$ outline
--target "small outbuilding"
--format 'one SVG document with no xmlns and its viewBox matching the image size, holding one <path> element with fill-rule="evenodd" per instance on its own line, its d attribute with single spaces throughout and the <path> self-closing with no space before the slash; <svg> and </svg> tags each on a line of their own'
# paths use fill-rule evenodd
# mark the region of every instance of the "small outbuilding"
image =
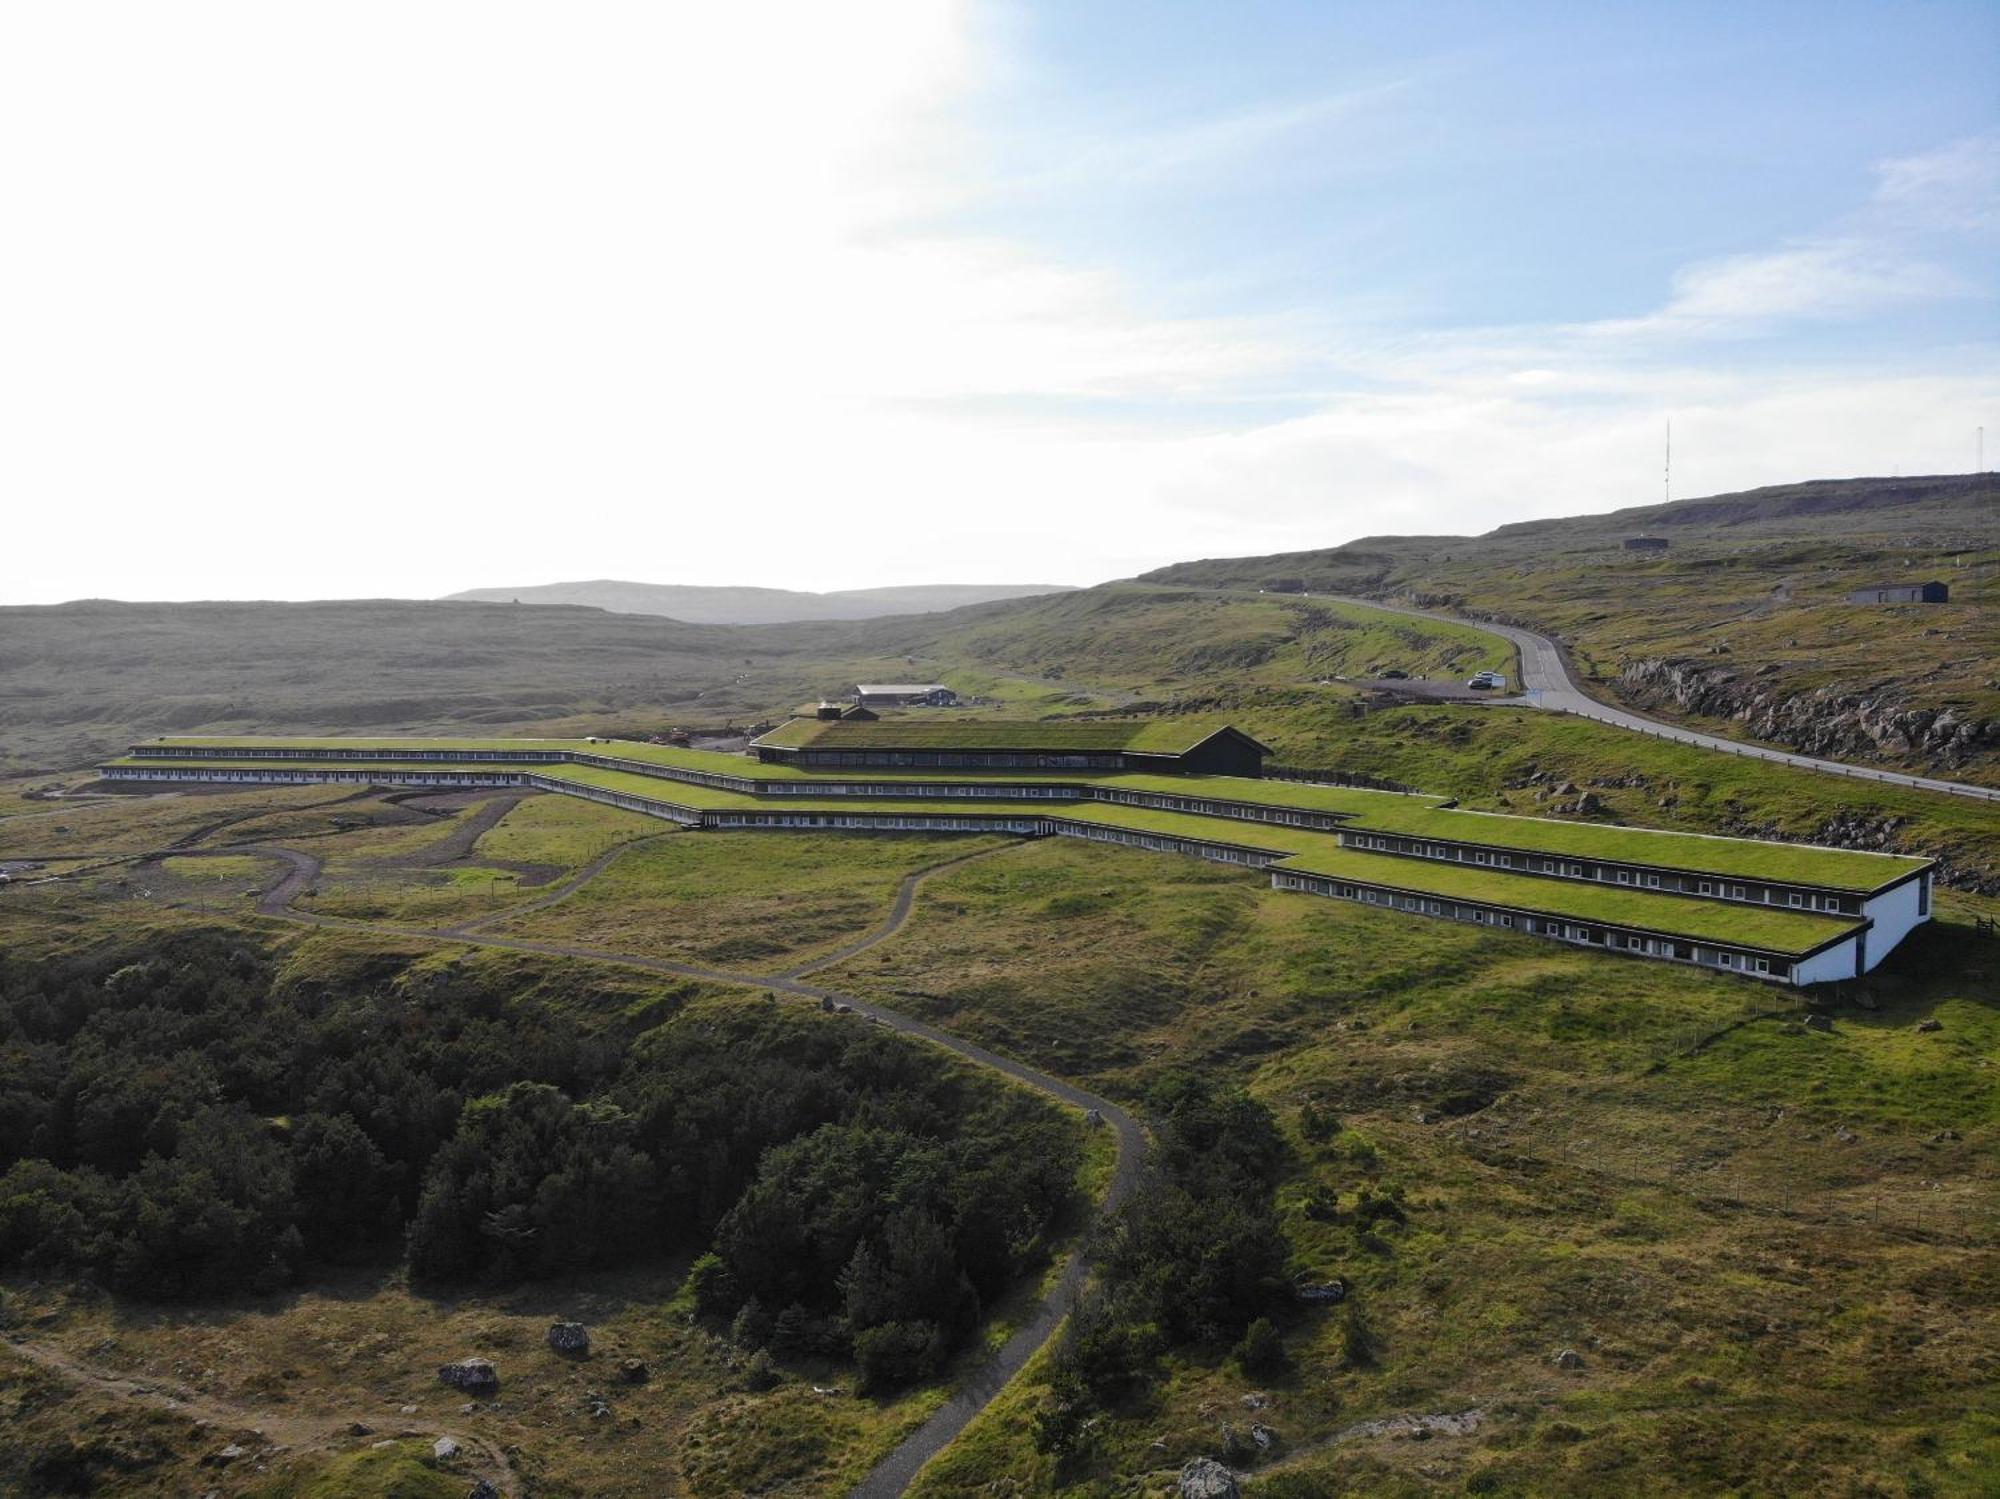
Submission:
<svg viewBox="0 0 2000 1499">
<path fill-rule="evenodd" d="M 910 707 L 915 706 L 950 707 L 959 705 L 958 695 L 944 684 L 905 684 L 858 684 L 855 690 L 856 704 L 868 707 Z"/>
<path fill-rule="evenodd" d="M 1848 602 L 1858 604 L 1944 603 L 1949 601 L 1949 586 L 1944 582 L 1933 580 L 1927 582 L 1912 584 L 1878 585 L 1857 589 L 1849 593 Z"/>
</svg>

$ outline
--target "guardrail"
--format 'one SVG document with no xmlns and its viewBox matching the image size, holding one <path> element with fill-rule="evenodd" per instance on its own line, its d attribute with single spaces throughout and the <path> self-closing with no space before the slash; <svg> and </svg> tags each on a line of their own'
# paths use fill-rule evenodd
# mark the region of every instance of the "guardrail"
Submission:
<svg viewBox="0 0 2000 1499">
<path fill-rule="evenodd" d="M 1822 760 L 1759 745 L 1738 743 L 1696 731 L 1655 724 L 1636 715 L 1621 715 L 1611 711 L 1598 713 L 1567 706 L 1556 710 L 1643 735 L 1716 752 L 1757 759 L 1813 771 L 1921 791 L 2000 803 L 2000 788 L 1990 788 Z"/>
</svg>

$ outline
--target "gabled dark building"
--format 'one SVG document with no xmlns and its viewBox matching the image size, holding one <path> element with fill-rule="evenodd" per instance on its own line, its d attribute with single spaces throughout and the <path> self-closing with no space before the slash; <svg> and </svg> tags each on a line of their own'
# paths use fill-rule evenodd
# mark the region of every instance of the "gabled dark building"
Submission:
<svg viewBox="0 0 2000 1499">
<path fill-rule="evenodd" d="M 1848 602 L 1859 604 L 1944 603 L 1950 601 L 1948 584 L 1934 580 L 1917 584 L 1878 585 L 1854 590 L 1848 596 Z"/>
</svg>

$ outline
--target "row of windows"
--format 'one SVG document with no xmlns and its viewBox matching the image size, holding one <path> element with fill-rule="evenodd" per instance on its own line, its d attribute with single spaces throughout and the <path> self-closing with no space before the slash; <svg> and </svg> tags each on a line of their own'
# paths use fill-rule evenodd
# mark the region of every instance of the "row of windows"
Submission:
<svg viewBox="0 0 2000 1499">
<path fill-rule="evenodd" d="M 1343 846 L 1498 868 L 1507 870 L 1733 900 L 1785 904 L 1794 908 L 1859 915 L 1860 900 L 1780 887 L 1757 886 L 1689 875 L 1664 875 L 1651 871 L 1525 854 L 1511 854 L 1451 844 L 1359 833 L 1342 833 Z"/>
<path fill-rule="evenodd" d="M 1525 916 L 1518 919 L 1520 930 L 1583 945 L 1594 945 L 1671 960 L 1696 963 L 1765 976 L 1775 974 L 1770 958 L 1700 946 L 1688 942 L 1600 928 L 1552 918 Z M 1398 910 L 1514 929 L 1518 918 L 1510 912 L 1280 872 L 1272 878 L 1276 888 L 1316 893 Z M 1777 977 L 1788 977 L 1788 969 L 1776 969 Z"/>
</svg>

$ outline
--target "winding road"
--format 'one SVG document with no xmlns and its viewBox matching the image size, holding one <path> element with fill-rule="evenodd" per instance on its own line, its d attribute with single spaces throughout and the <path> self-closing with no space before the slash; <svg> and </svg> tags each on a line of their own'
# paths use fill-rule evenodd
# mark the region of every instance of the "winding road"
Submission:
<svg viewBox="0 0 2000 1499">
<path fill-rule="evenodd" d="M 1533 706 L 1583 717 L 1644 734 L 1721 752 L 1846 777 L 1990 802 L 2000 802 L 2000 789 L 1815 758 L 1710 734 L 1654 719 L 1602 702 L 1586 693 L 1572 674 L 1558 641 L 1524 628 L 1412 608 L 1364 598 L 1335 595 L 1315 595 L 1371 609 L 1463 626 L 1468 624 L 1504 638 L 1517 647 L 1521 665 L 1521 686 Z"/>
<path fill-rule="evenodd" d="M 171 849 L 173 858 L 257 854 L 276 859 L 284 868 L 258 898 L 258 915 L 316 927 L 368 931 L 613 964 L 671 976 L 777 992 L 826 1006 L 844 1005 L 852 1016 L 928 1042 L 1079 1109 L 1094 1112 L 1118 1139 L 1118 1157 L 1108 1187 L 1096 1207 L 1100 1216 L 1115 1211 L 1138 1185 L 1148 1141 L 1140 1124 L 1115 1103 L 903 1013 L 804 980 L 805 976 L 850 958 L 894 936 L 909 921 L 921 884 L 938 873 L 1018 846 L 1014 842 L 945 860 L 906 875 L 886 921 L 870 934 L 818 958 L 772 974 L 741 973 L 577 944 L 492 935 L 474 928 L 564 900 L 631 849 L 674 833 L 635 838 L 603 852 L 541 899 L 448 928 L 414 928 L 294 911 L 290 903 L 315 883 L 323 863 L 314 855 L 273 843 L 248 843 L 201 850 Z M 1060 1275 L 1005 1344 L 962 1382 L 945 1402 L 883 1458 L 851 1492 L 851 1499 L 894 1499 L 993 1400 L 1057 1331 L 1089 1273 L 1084 1251 L 1073 1250 Z"/>
</svg>

